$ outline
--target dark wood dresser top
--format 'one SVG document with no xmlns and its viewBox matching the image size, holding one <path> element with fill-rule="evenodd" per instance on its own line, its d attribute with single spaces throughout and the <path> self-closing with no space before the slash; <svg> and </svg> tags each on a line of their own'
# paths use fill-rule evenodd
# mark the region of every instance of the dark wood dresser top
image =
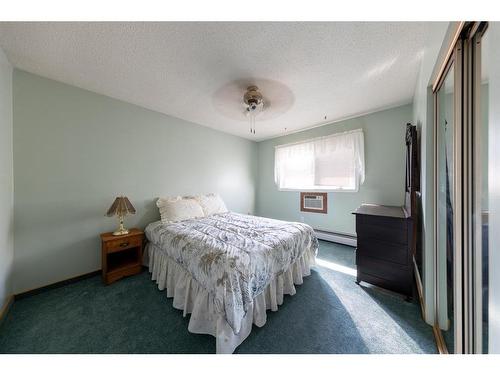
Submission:
<svg viewBox="0 0 500 375">
<path fill-rule="evenodd" d="M 380 216 L 399 218 L 407 218 L 408 216 L 406 212 L 403 207 L 399 206 L 388 206 L 372 204 L 363 204 L 352 213 L 354 214 Z"/>
</svg>

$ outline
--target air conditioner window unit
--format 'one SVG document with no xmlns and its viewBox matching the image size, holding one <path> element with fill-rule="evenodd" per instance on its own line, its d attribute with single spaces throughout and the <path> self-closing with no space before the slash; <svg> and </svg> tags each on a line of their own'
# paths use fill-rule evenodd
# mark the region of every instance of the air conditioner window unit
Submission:
<svg viewBox="0 0 500 375">
<path fill-rule="evenodd" d="M 301 211 L 308 212 L 327 213 L 327 193 L 310 193 L 302 192 L 301 195 Z"/>
<path fill-rule="evenodd" d="M 304 199 L 304 207 L 306 208 L 313 209 L 322 210 L 324 205 L 323 198 L 322 196 L 312 195 L 306 195 Z"/>
</svg>

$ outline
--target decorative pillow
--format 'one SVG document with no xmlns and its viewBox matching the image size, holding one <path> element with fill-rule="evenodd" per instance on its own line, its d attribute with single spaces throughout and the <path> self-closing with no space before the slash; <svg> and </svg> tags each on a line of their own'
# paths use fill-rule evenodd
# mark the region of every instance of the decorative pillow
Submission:
<svg viewBox="0 0 500 375">
<path fill-rule="evenodd" d="M 191 219 L 204 217 L 204 212 L 199 202 L 193 198 L 183 198 L 179 196 L 178 197 L 168 198 L 159 198 L 156 203 L 159 209 L 162 223 L 171 223 Z"/>
<path fill-rule="evenodd" d="M 197 198 L 204 212 L 205 216 L 207 216 L 220 213 L 224 213 L 229 212 L 223 200 L 219 195 L 214 193 L 203 195 L 198 196 Z"/>
</svg>

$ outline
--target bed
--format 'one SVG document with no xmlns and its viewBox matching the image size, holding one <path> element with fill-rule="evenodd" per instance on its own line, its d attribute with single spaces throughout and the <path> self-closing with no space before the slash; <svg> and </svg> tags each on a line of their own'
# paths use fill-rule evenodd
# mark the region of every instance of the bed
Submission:
<svg viewBox="0 0 500 375">
<path fill-rule="evenodd" d="M 145 261 L 160 290 L 166 289 L 167 297 L 173 298 L 173 307 L 183 310 L 184 316 L 191 313 L 188 328 L 189 332 L 216 336 L 216 353 L 231 353 L 249 336 L 253 324 L 262 327 L 266 322 L 266 310 L 276 311 L 283 302 L 283 296 L 296 294 L 295 285 L 302 284 L 304 276 L 310 275 L 310 268 L 314 264 L 318 246 L 318 241 L 311 227 L 302 223 L 288 222 L 228 212 L 169 224 L 158 221 L 148 225 L 145 232 L 148 239 Z"/>
</svg>

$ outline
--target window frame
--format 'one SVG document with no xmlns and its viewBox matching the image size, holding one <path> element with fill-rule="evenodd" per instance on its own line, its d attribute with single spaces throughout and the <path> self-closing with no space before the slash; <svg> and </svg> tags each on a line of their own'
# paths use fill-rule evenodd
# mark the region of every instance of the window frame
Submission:
<svg viewBox="0 0 500 375">
<path fill-rule="evenodd" d="M 351 189 L 341 188 L 328 188 L 324 186 L 299 187 L 295 188 L 285 188 L 279 187 L 276 181 L 276 151 L 277 149 L 295 145 L 304 144 L 326 139 L 360 132 L 363 136 L 363 163 L 364 173 L 366 176 L 366 164 L 364 158 L 364 132 L 363 128 L 356 129 L 335 133 L 329 135 L 312 138 L 301 141 L 293 142 L 274 146 L 275 151 L 274 156 L 274 174 L 275 184 L 278 191 L 301 192 L 306 192 L 310 193 L 314 192 L 327 193 L 354 193 L 359 192 L 360 186 L 361 185 L 359 172 L 355 171 L 355 187 Z"/>
</svg>

